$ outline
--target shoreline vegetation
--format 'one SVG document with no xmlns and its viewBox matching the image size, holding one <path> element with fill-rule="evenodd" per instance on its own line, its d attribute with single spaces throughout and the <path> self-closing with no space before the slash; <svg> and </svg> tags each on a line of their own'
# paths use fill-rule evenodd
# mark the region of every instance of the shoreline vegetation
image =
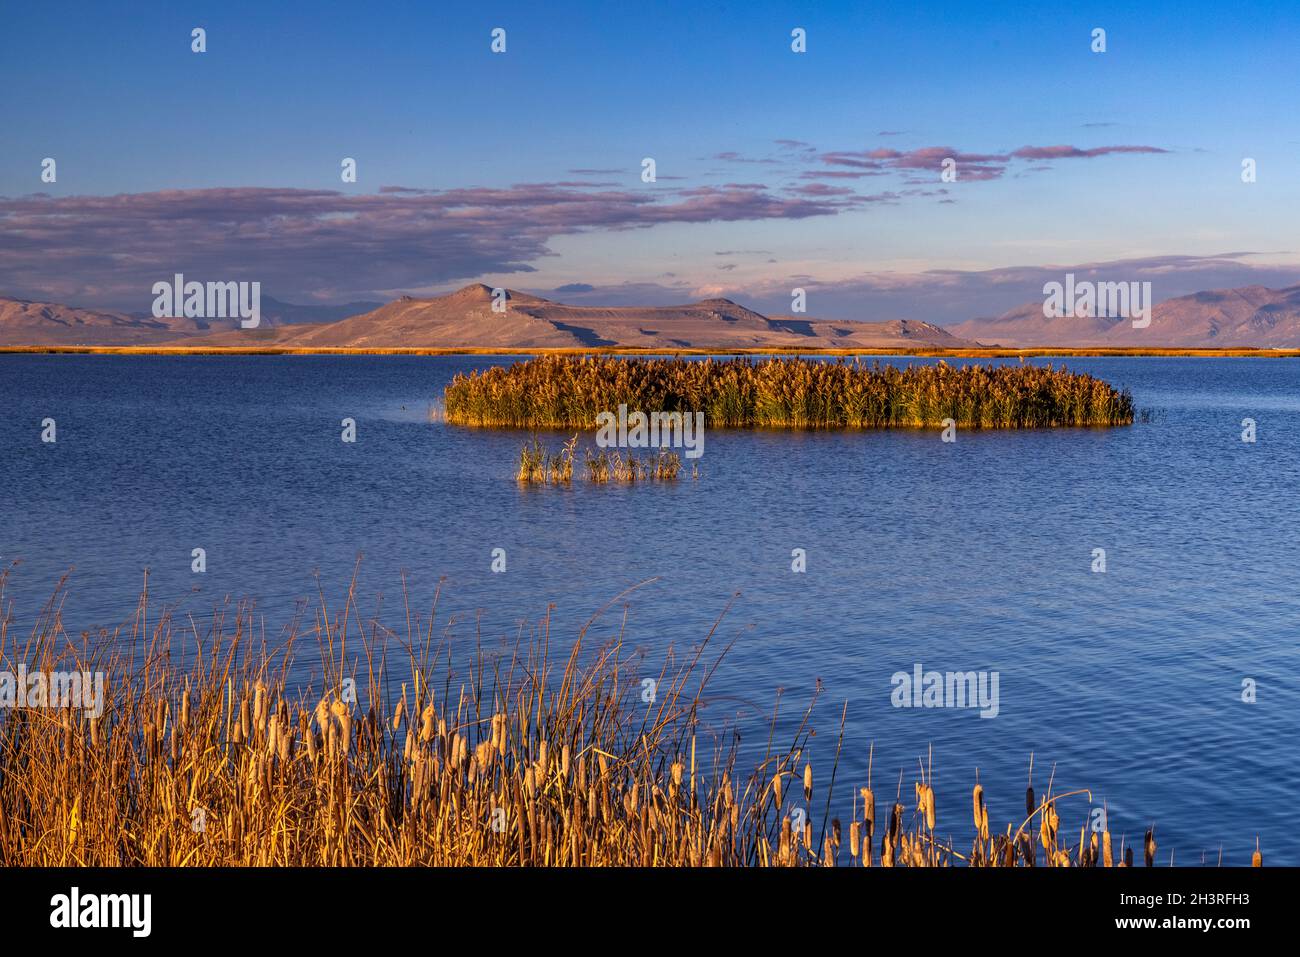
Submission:
<svg viewBox="0 0 1300 957">
<path fill-rule="evenodd" d="M 444 390 L 445 420 L 451 424 L 497 428 L 590 428 L 599 416 L 616 408 L 684 415 L 702 412 L 706 423 L 715 428 L 855 429 L 941 427 L 952 421 L 959 428 L 1021 428 L 1131 425 L 1135 414 L 1131 396 L 1090 375 L 1039 365 L 929 365 L 900 368 L 877 362 L 826 362 L 797 358 L 703 360 L 599 357 L 541 356 L 511 365 L 457 374 Z"/>
<path fill-rule="evenodd" d="M 363 622 L 355 604 L 355 580 L 341 608 L 330 610 L 324 596 L 269 645 L 252 605 L 218 606 L 205 633 L 166 614 L 149 622 L 147 587 L 133 618 L 116 633 L 76 640 L 64 631 L 58 613 L 67 583 L 61 583 L 28 637 L 16 634 L 10 610 L 0 622 L 0 667 L 108 672 L 108 701 L 99 718 L 72 708 L 6 708 L 0 711 L 0 864 L 7 866 L 312 866 L 403 865 L 500 866 L 1130 866 L 1156 863 L 1156 843 L 1149 827 L 1140 843 L 1089 828 L 1091 793 L 1081 790 L 1034 790 L 1032 757 L 1024 816 L 993 829 L 981 784 L 973 785 L 968 813 L 938 819 L 930 759 L 919 764 L 907 789 L 900 769 L 895 794 L 873 790 L 871 760 L 865 780 L 836 782 L 844 741 L 845 702 L 833 763 L 814 772 L 808 750 L 815 693 L 786 744 L 776 742 L 777 698 L 764 756 L 751 768 L 740 767 L 735 728 L 711 726 L 700 714 L 708 678 L 730 646 L 712 651 L 718 625 L 688 654 L 669 653 L 649 699 L 621 633 L 598 644 L 588 635 L 602 608 L 554 660 L 548 619 L 506 654 L 477 651 L 461 661 L 435 633 L 437 595 L 427 617 L 408 606 L 406 636 Z M 318 678 L 301 688 L 288 677 L 298 643 L 306 644 Z"/>
<path fill-rule="evenodd" d="M 856 349 L 757 348 L 720 350 L 703 348 L 641 349 L 622 347 L 540 348 L 358 348 L 241 346 L 237 347 L 131 346 L 86 346 L 0 346 L 0 354 L 178 355 L 214 356 L 227 355 L 397 355 L 430 356 L 479 355 L 514 356 L 568 355 L 649 356 L 730 356 L 735 355 L 830 356 L 834 357 L 881 356 L 947 358 L 1193 357 L 1216 358 L 1248 357 L 1300 358 L 1300 348 L 1192 348 L 1038 347 L 1016 348 L 993 346 L 972 348 Z"/>
</svg>

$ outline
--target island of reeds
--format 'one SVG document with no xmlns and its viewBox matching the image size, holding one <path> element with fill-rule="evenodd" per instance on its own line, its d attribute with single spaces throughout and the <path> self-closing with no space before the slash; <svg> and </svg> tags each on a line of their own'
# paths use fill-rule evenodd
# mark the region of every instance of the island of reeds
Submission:
<svg viewBox="0 0 1300 957">
<path fill-rule="evenodd" d="M 1132 424 L 1135 410 L 1130 394 L 1090 375 L 1039 365 L 913 365 L 901 368 L 873 361 L 817 361 L 799 358 L 703 360 L 593 356 L 542 356 L 513 364 L 458 375 L 445 387 L 445 420 L 460 425 L 511 428 L 591 428 L 598 414 L 626 405 L 630 409 L 671 413 L 704 412 L 707 425 L 717 428 L 859 429 L 941 427 L 950 419 L 960 428 L 1005 429 L 1075 426 L 1116 426 Z"/>
<path fill-rule="evenodd" d="M 205 631 L 166 615 L 148 621 L 144 599 L 122 633 L 72 637 L 60 625 L 58 593 L 30 632 L 20 637 L 7 614 L 0 622 L 0 669 L 33 673 L 105 672 L 102 709 L 26 705 L 0 709 L 0 866 L 219 866 L 478 865 L 501 866 L 1129 866 L 1156 863 L 1156 840 L 1150 826 L 1127 836 L 1089 828 L 1089 792 L 1033 788 L 1032 760 L 1024 810 L 1001 828 L 991 822 L 982 785 L 974 784 L 967 813 L 941 818 L 928 759 L 892 795 L 866 779 L 836 783 L 844 735 L 816 774 L 809 755 L 812 703 L 783 746 L 769 733 L 764 751 L 742 768 L 734 735 L 701 725 L 705 687 L 712 667 L 709 638 L 657 674 L 654 700 L 643 702 L 633 654 L 617 637 L 589 648 L 586 627 L 554 662 L 547 626 L 499 657 L 480 648 L 462 660 L 434 635 L 435 614 L 408 610 L 405 636 L 362 625 L 354 603 L 355 586 L 338 609 L 322 604 L 268 644 L 252 606 L 218 607 Z M 291 676 L 298 645 L 304 643 L 317 684 L 301 686 Z"/>
</svg>

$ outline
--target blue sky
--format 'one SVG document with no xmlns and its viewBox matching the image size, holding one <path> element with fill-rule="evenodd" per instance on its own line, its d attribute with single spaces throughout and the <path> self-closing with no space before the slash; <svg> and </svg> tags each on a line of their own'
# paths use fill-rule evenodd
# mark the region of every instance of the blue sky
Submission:
<svg viewBox="0 0 1300 957">
<path fill-rule="evenodd" d="M 809 313 L 848 318 L 956 319 L 1016 305 L 1043 270 L 1110 262 L 1119 279 L 1162 274 L 1168 295 L 1216 285 L 1300 281 L 1293 220 L 1300 193 L 1300 136 L 1294 103 L 1300 80 L 1300 5 L 1286 4 L 1016 4 L 729 3 L 725 4 L 424 4 L 8 4 L 0 44 L 5 90 L 0 176 L 0 293 L 130 309 L 147 277 L 174 265 L 240 279 L 263 270 L 268 293 L 300 301 L 440 291 L 475 279 L 543 293 L 578 284 L 569 301 L 671 301 L 723 293 L 777 312 L 794 284 L 811 289 Z M 927 150 L 957 155 L 957 183 L 943 184 Z M 1015 157 L 1014 151 L 1067 146 L 1075 153 L 1047 160 Z M 340 182 L 341 158 L 357 159 L 358 183 Z M 641 183 L 640 160 L 655 157 L 659 182 Z M 206 28 L 208 52 L 190 52 L 190 29 Z M 58 160 L 57 183 L 40 182 L 42 158 Z M 489 51 L 492 28 L 507 30 L 507 53 Z M 1257 160 L 1258 182 L 1241 183 L 1242 158 Z M 790 51 L 792 28 L 807 30 L 807 53 Z M 1107 52 L 1090 52 L 1092 28 L 1106 29 Z M 968 157 L 1000 157 L 985 179 Z M 119 204 L 85 200 L 122 194 Z"/>
</svg>

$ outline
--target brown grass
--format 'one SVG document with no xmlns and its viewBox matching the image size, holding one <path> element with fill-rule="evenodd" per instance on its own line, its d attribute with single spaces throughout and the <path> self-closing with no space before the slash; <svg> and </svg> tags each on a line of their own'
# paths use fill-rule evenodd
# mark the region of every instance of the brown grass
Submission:
<svg viewBox="0 0 1300 957">
<path fill-rule="evenodd" d="M 928 763 L 919 770 L 912 809 L 902 805 L 902 776 L 886 829 L 878 829 L 869 768 L 866 788 L 849 786 L 847 844 L 840 819 L 831 816 L 840 745 L 827 774 L 814 774 L 808 749 L 811 703 L 788 746 L 769 745 L 753 766 L 741 769 L 732 733 L 711 734 L 700 719 L 701 694 L 723 648 L 708 662 L 713 633 L 682 659 L 670 653 L 649 703 L 621 636 L 593 646 L 587 626 L 554 662 L 548 622 L 500 658 L 481 649 L 464 661 L 434 635 L 437 601 L 426 618 L 408 607 L 405 637 L 361 621 L 351 590 L 341 608 L 304 611 L 277 640 L 267 640 L 249 606 L 218 610 L 207 630 L 165 615 L 149 622 L 146 599 L 119 633 L 72 638 L 60 624 L 61 586 L 25 638 L 18 635 L 9 616 L 0 621 L 0 663 L 4 668 L 105 670 L 110 701 L 97 721 L 74 709 L 19 709 L 0 715 L 0 863 L 6 866 L 137 865 L 848 866 L 1109 866 L 1111 838 L 1067 844 L 1064 817 L 1086 818 L 1080 791 L 1051 794 L 1029 806 L 1027 819 L 990 835 L 981 789 L 975 790 L 975 823 L 942 819 Z M 289 675 L 303 642 L 318 677 L 304 686 Z"/>
<path fill-rule="evenodd" d="M 546 356 L 457 376 L 445 387 L 445 419 L 452 424 L 503 428 L 594 428 L 599 414 L 626 406 L 630 411 L 703 414 L 706 425 L 717 428 L 856 429 L 940 427 L 950 420 L 960 427 L 1003 429 L 1070 426 L 1115 426 L 1132 424 L 1134 411 L 1131 395 L 1089 375 L 1038 365 L 915 365 L 904 368 L 879 363 L 829 362 L 792 358 L 705 360 Z"/>
</svg>

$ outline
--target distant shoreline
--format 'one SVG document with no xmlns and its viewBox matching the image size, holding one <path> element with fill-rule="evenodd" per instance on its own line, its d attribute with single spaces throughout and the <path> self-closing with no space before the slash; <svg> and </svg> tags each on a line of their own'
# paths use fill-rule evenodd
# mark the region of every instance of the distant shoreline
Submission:
<svg viewBox="0 0 1300 957">
<path fill-rule="evenodd" d="M 212 356 L 229 355 L 351 355 L 364 356 L 389 355 L 434 356 L 475 355 L 595 355 L 716 356 L 746 355 L 837 356 L 883 356 L 957 358 L 1082 357 L 1262 357 L 1289 358 L 1300 357 L 1300 348 L 1236 348 L 1214 349 L 1176 348 L 1052 347 L 1012 348 L 993 347 L 949 349 L 931 348 L 909 349 L 835 349 L 759 348 L 728 349 L 692 348 L 663 349 L 618 347 L 508 348 L 343 348 L 131 346 L 52 346 L 0 346 L 0 354 L 55 354 Z"/>
</svg>

